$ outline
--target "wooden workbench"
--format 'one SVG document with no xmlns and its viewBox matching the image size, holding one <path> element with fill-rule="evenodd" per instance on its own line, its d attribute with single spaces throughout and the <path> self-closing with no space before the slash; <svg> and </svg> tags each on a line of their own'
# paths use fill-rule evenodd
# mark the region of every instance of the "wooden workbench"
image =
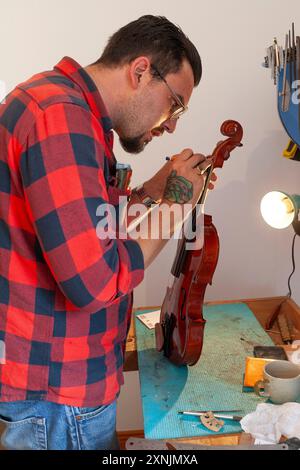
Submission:
<svg viewBox="0 0 300 470">
<path fill-rule="evenodd" d="M 217 305 L 231 303 L 245 303 L 252 311 L 260 323 L 264 327 L 269 317 L 283 301 L 286 297 L 272 297 L 270 298 L 233 300 L 214 302 L 208 302 L 204 305 Z M 174 441 L 181 442 L 189 442 L 193 444 L 210 445 L 236 445 L 240 443 L 251 443 L 251 437 L 242 433 L 228 435 L 203 437 L 199 438 L 177 439 Z M 138 361 L 136 345 L 135 328 L 133 315 L 130 329 L 127 340 L 124 371 L 138 371 Z M 293 326 L 293 339 L 300 339 L 300 308 L 293 300 L 287 299 L 283 306 L 282 311 L 290 320 Z M 122 448 L 128 437 L 144 437 L 143 430 L 139 431 L 131 431 L 118 433 L 121 446 Z M 281 337 L 277 327 L 276 326 L 268 333 L 275 344 L 281 344 Z M 145 307 L 141 307 L 134 310 L 157 310 L 161 308 L 157 306 L 149 306 Z"/>
</svg>

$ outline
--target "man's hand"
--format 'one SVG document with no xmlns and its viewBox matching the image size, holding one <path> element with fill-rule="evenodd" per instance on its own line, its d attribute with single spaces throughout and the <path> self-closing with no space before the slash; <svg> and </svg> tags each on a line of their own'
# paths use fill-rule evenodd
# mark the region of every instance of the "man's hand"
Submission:
<svg viewBox="0 0 300 470">
<path fill-rule="evenodd" d="M 211 157 L 207 158 L 201 154 L 194 154 L 191 149 L 185 149 L 179 154 L 173 156 L 151 179 L 144 183 L 145 190 L 153 199 L 164 199 L 165 201 L 177 203 L 191 203 L 195 205 L 197 203 L 204 185 L 204 177 L 199 174 L 199 167 L 203 172 L 211 163 Z M 211 180 L 213 183 L 217 179 L 216 175 L 213 173 Z M 209 189 L 213 189 L 214 185 L 210 182 Z"/>
<path fill-rule="evenodd" d="M 182 211 L 174 211 L 173 218 L 171 216 L 168 237 L 165 237 L 163 224 L 159 225 L 159 237 L 152 238 L 150 237 L 145 238 L 140 235 L 136 240 L 139 244 L 144 256 L 145 267 L 148 267 L 160 252 L 167 242 L 173 235 L 177 229 L 181 226 L 186 215 L 184 212 L 185 207 L 183 204 L 187 203 L 193 207 L 198 203 L 205 182 L 205 178 L 201 173 L 207 169 L 212 163 L 212 157 L 208 158 L 201 154 L 194 154 L 191 149 L 185 149 L 179 154 L 172 157 L 153 178 L 144 184 L 146 192 L 154 199 L 160 199 L 162 203 L 171 206 L 179 204 Z M 146 224 L 145 230 L 149 235 L 149 228 L 152 227 L 152 219 L 149 224 L 149 216 L 141 222 L 141 227 Z M 216 176 L 213 174 L 210 181 L 216 181 Z M 213 183 L 208 187 L 213 190 Z M 135 200 L 131 200 L 132 205 Z M 142 234 L 142 230 L 138 233 Z"/>
</svg>

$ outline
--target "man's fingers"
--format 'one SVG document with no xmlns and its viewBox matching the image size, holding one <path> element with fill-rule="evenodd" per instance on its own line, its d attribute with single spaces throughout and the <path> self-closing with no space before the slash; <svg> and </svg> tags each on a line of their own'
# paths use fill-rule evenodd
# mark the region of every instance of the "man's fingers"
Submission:
<svg viewBox="0 0 300 470">
<path fill-rule="evenodd" d="M 215 188 L 215 184 L 212 183 L 215 183 L 217 180 L 218 179 L 216 174 L 214 173 L 212 173 L 211 178 L 211 182 L 209 183 L 209 187 L 208 185 L 209 190 L 213 190 Z"/>
<path fill-rule="evenodd" d="M 172 157 L 170 161 L 184 161 L 187 166 L 191 169 L 195 169 L 199 175 L 204 173 L 213 163 L 214 157 L 212 156 L 207 157 L 201 153 L 193 154 L 193 149 L 184 149 L 181 153 Z M 211 177 L 211 181 L 216 181 L 217 177 L 214 173 Z"/>
<path fill-rule="evenodd" d="M 201 164 L 206 161 L 206 157 L 204 155 L 200 154 L 195 154 L 188 159 L 187 163 L 190 168 L 195 168 L 200 164 Z"/>
<path fill-rule="evenodd" d="M 179 154 L 172 156 L 171 161 L 180 160 L 184 160 L 184 161 L 189 159 L 194 153 L 192 149 L 186 148 L 188 149 L 185 149 Z"/>
<path fill-rule="evenodd" d="M 212 164 L 213 162 L 213 157 L 207 157 L 209 158 L 204 158 L 204 160 L 200 160 L 198 164 L 196 164 L 194 168 L 196 168 L 197 172 L 201 172 L 202 175 Z"/>
</svg>

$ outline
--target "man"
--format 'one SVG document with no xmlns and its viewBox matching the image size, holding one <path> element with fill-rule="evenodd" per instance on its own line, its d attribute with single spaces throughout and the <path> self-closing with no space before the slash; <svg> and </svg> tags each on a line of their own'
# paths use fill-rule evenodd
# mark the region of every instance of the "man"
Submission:
<svg viewBox="0 0 300 470">
<path fill-rule="evenodd" d="M 65 57 L 50 71 L 39 73 L 15 88 L 0 107 L 0 335 L 3 354 L 0 366 L 0 421 L 3 425 L 2 444 L 7 449 L 114 449 L 118 447 L 115 428 L 116 402 L 123 379 L 123 354 L 130 320 L 133 289 L 142 281 L 144 272 L 166 243 L 164 239 L 102 239 L 96 236 L 97 209 L 101 204 L 116 203 L 116 161 L 112 151 L 113 143 L 112 128 L 117 133 L 124 150 L 138 154 L 152 138 L 175 130 L 178 118 L 186 109 L 193 90 L 201 78 L 201 61 L 197 50 L 180 29 L 164 18 L 147 15 L 125 26 L 111 37 L 100 59 L 84 69 L 73 59 Z M 196 204 L 203 185 L 201 173 L 209 164 L 205 157 L 187 149 L 174 157 L 140 189 L 134 190 L 128 204 L 155 202 Z"/>
</svg>

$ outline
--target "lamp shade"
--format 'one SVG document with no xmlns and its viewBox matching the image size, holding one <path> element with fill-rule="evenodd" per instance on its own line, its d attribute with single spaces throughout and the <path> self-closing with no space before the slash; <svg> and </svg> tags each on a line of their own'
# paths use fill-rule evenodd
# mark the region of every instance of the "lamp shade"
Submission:
<svg viewBox="0 0 300 470">
<path fill-rule="evenodd" d="M 283 192 L 275 191 L 269 193 L 262 199 L 261 204 L 261 212 L 263 217 L 267 224 L 274 228 L 279 229 L 283 229 L 289 227 L 293 223 L 295 219 L 298 215 L 300 204 L 300 196 L 297 195 L 291 196 Z"/>
</svg>

